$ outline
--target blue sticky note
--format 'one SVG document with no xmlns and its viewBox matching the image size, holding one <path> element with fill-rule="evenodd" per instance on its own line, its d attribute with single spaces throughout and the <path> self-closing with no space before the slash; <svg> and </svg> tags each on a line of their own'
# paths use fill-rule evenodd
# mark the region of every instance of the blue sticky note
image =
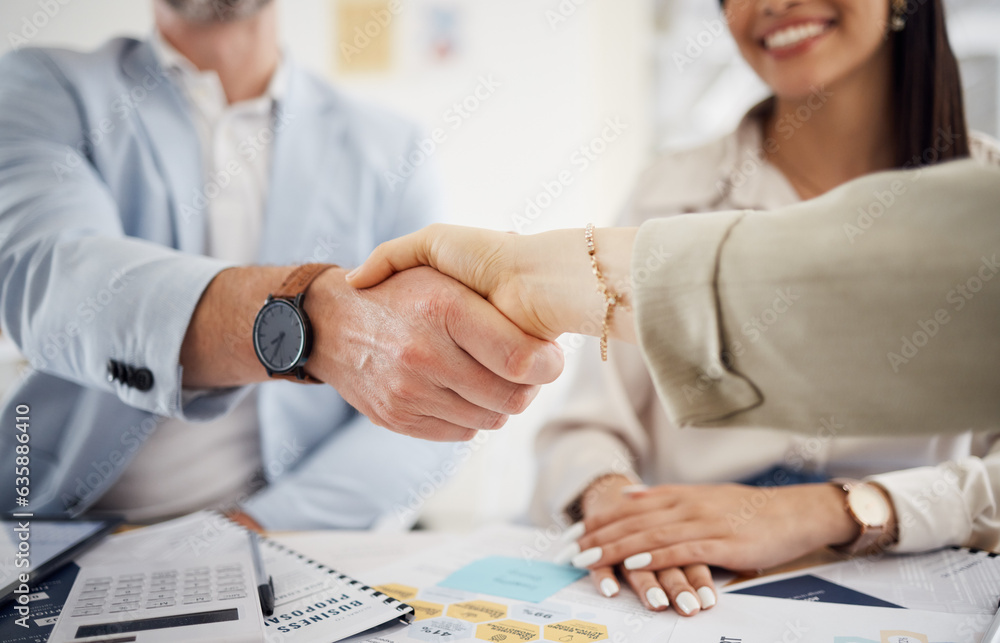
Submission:
<svg viewBox="0 0 1000 643">
<path fill-rule="evenodd" d="M 439 586 L 524 601 L 539 602 L 586 575 L 587 571 L 553 563 L 498 556 L 493 556 L 478 560 L 458 570 L 439 583 Z"/>
</svg>

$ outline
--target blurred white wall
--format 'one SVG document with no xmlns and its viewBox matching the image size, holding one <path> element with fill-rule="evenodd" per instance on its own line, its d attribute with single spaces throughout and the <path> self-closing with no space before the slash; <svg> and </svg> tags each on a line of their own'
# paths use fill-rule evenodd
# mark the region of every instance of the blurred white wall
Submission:
<svg viewBox="0 0 1000 643">
<path fill-rule="evenodd" d="M 452 222 L 527 233 L 562 227 L 611 223 L 622 205 L 631 184 L 651 149 L 653 3 L 646 0 L 405 0 L 392 26 L 393 64 L 386 73 L 344 74 L 337 71 L 336 0 L 279 0 L 283 44 L 296 59 L 350 92 L 385 105 L 415 120 L 428 130 L 443 127 L 449 135 L 432 156 L 440 167 Z M 491 520 L 514 518 L 522 514 L 534 480 L 531 446 L 535 430 L 566 388 L 565 378 L 543 392 L 531 409 L 479 446 L 454 481 L 427 501 L 425 522 L 433 526 L 468 527 Z M 114 35 L 150 33 L 152 0 L 4 0 L 0 5 L 0 53 L 11 49 L 11 34 L 30 33 L 29 44 L 90 49 Z M 434 62 L 426 42 L 427 13 L 437 7 L 453 8 L 458 19 L 457 54 L 445 62 Z M 469 96 L 484 76 L 499 83 L 494 93 L 454 131 L 446 120 L 450 107 Z M 595 160 L 585 169 L 570 160 L 576 150 L 600 137 L 608 119 L 624 125 L 624 131 L 612 143 L 596 145 Z M 525 210 L 563 170 L 571 172 L 573 180 L 556 199 L 541 198 L 544 208 Z M 456 451 L 456 459 L 464 462 L 463 451 Z"/>
</svg>

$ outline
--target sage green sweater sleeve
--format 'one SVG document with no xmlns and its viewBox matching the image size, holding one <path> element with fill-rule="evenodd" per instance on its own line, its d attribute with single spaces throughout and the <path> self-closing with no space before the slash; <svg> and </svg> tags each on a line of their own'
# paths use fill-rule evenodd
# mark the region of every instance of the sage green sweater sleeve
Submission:
<svg viewBox="0 0 1000 643">
<path fill-rule="evenodd" d="M 684 427 L 771 427 L 811 433 L 822 425 L 841 435 L 925 434 L 997 428 L 1000 417 L 1000 170 L 961 160 L 927 169 L 878 173 L 847 183 L 819 198 L 770 212 L 725 212 L 650 220 L 640 227 L 633 253 L 637 336 L 659 394 L 673 421 Z"/>
</svg>

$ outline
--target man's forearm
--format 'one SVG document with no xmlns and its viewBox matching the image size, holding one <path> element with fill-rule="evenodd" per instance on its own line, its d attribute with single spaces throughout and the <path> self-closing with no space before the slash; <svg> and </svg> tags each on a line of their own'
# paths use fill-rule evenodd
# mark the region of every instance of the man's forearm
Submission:
<svg viewBox="0 0 1000 643">
<path fill-rule="evenodd" d="M 252 335 L 252 326 L 257 313 L 269 294 L 275 291 L 294 267 L 253 266 L 226 269 L 219 273 L 205 290 L 192 316 L 181 350 L 181 363 L 183 367 L 183 386 L 196 388 L 234 387 L 267 380 L 267 373 L 254 354 Z"/>
</svg>

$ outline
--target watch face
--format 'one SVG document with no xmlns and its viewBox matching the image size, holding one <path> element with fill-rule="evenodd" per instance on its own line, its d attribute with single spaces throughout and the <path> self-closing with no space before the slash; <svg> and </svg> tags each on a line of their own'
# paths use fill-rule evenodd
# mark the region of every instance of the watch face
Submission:
<svg viewBox="0 0 1000 643">
<path fill-rule="evenodd" d="M 289 371 L 298 363 L 305 349 L 303 320 L 294 306 L 285 300 L 275 299 L 268 303 L 258 314 L 254 327 L 254 345 L 258 358 L 270 371 L 281 373 Z"/>
<path fill-rule="evenodd" d="M 880 527 L 885 525 L 889 519 L 890 509 L 886 499 L 882 493 L 871 484 L 860 484 L 852 487 L 848 497 L 848 502 L 856 517 L 871 527 Z"/>
</svg>

